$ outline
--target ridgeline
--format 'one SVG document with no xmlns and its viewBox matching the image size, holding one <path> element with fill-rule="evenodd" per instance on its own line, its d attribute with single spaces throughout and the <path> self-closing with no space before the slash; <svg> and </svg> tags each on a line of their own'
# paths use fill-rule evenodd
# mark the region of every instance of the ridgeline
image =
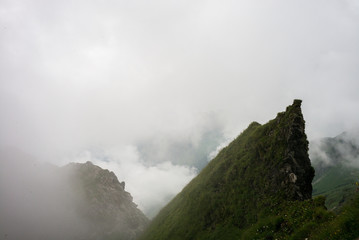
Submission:
<svg viewBox="0 0 359 240">
<path fill-rule="evenodd" d="M 331 234 L 324 226 L 334 219 L 334 215 L 326 211 L 323 197 L 312 200 L 312 187 L 311 183 L 314 176 L 314 171 L 308 156 L 308 143 L 305 131 L 305 123 L 301 109 L 301 100 L 294 100 L 293 104 L 287 107 L 285 112 L 278 113 L 276 118 L 263 125 L 254 122 L 233 141 L 218 154 L 167 206 L 163 208 L 140 238 L 140 240 L 155 240 L 232 239 L 303 239 L 310 236 L 314 239 L 325 239 Z"/>
</svg>

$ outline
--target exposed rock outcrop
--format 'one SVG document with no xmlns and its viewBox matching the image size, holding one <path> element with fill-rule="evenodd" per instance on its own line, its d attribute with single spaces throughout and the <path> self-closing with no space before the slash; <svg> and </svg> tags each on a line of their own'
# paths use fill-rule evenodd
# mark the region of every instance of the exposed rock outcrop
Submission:
<svg viewBox="0 0 359 240">
<path fill-rule="evenodd" d="M 130 240 L 135 239 L 144 229 L 148 223 L 147 217 L 139 210 L 134 202 L 132 197 L 129 193 L 125 191 L 125 182 L 120 183 L 114 173 L 94 165 L 90 161 L 84 164 L 76 163 L 70 163 L 62 169 L 69 174 L 71 181 L 82 194 L 85 200 L 78 209 L 79 213 L 90 225 L 90 230 L 87 239 L 123 239 Z"/>
<path fill-rule="evenodd" d="M 280 136 L 276 141 L 281 142 L 281 137 L 285 137 L 283 140 L 285 145 L 287 146 L 284 152 L 284 156 L 281 162 L 279 179 L 288 199 L 298 199 L 302 200 L 311 198 L 312 194 L 312 187 L 311 183 L 314 176 L 314 169 L 311 165 L 308 153 L 308 143 L 305 131 L 305 122 L 301 110 L 301 100 L 294 100 L 294 104 L 287 108 L 285 112 L 278 114 L 277 119 L 276 117 L 277 124 L 272 127 L 278 131 L 283 131 L 283 136 Z"/>
</svg>

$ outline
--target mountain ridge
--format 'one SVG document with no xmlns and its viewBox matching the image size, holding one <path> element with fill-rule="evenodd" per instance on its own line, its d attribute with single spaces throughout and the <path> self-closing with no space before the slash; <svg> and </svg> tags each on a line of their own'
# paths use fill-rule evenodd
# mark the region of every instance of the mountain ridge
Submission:
<svg viewBox="0 0 359 240">
<path fill-rule="evenodd" d="M 60 167 L 47 163 L 41 163 L 18 151 L 10 150 L 2 150 L 0 154 L 0 236 L 6 239 L 52 240 L 60 240 L 64 239 L 79 240 L 85 239 L 92 240 L 102 239 L 135 240 L 149 222 L 147 218 L 137 207 L 129 193 L 125 191 L 125 182 L 119 182 L 115 174 L 90 163 L 73 163 Z"/>
<path fill-rule="evenodd" d="M 125 190 L 125 182 L 119 182 L 117 176 L 112 172 L 95 165 L 89 161 L 85 163 L 70 163 L 60 169 L 66 172 L 77 189 L 82 192 L 85 200 L 87 200 L 87 204 L 83 204 L 79 209 L 80 215 L 87 220 L 92 233 L 87 239 L 119 239 L 130 240 L 135 239 L 144 229 L 147 225 L 149 221 L 145 215 L 137 208 L 130 193 Z"/>
<path fill-rule="evenodd" d="M 221 239 L 239 238 L 245 229 L 258 222 L 268 209 L 275 208 L 285 201 L 304 200 L 311 199 L 312 188 L 311 183 L 314 176 L 314 170 L 311 165 L 308 154 L 308 142 L 304 131 L 305 123 L 301 110 L 301 100 L 294 100 L 293 104 L 287 107 L 285 112 L 278 113 L 276 118 L 263 125 L 254 122 L 226 147 L 222 149 L 216 157 L 158 214 L 140 239 L 215 239 L 226 232 L 227 237 Z"/>
</svg>

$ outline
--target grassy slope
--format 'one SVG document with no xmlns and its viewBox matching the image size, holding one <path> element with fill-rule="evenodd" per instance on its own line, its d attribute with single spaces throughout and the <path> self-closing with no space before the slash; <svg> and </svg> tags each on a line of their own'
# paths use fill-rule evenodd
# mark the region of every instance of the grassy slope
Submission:
<svg viewBox="0 0 359 240">
<path fill-rule="evenodd" d="M 280 239 L 303 240 L 303 239 L 318 240 L 328 239 L 333 240 L 346 240 L 357 239 L 359 236 L 359 194 L 352 194 L 351 200 L 349 200 L 338 215 L 326 210 L 323 205 L 325 200 L 325 197 L 318 197 L 313 200 L 299 201 L 293 202 L 289 201 L 282 205 L 281 209 L 278 213 L 269 215 L 263 218 L 247 230 L 239 239 Z M 228 238 L 219 238 L 222 239 L 230 239 Z"/>
<path fill-rule="evenodd" d="M 286 112 L 278 114 L 277 118 L 262 126 L 257 123 L 253 123 L 236 139 L 227 147 L 220 152 L 197 177 L 188 184 L 159 214 L 152 222 L 150 226 L 140 239 L 168 239 L 172 240 L 181 239 L 254 239 L 253 231 L 261 227 L 263 222 L 276 222 L 270 232 L 262 231 L 270 237 L 276 236 L 286 240 L 287 235 L 293 233 L 305 221 L 293 221 L 290 215 L 284 216 L 284 209 L 292 209 L 299 217 L 300 208 L 295 207 L 303 203 L 307 204 L 311 212 L 315 212 L 317 207 L 311 200 L 299 203 L 285 200 L 289 196 L 294 196 L 291 187 L 283 187 L 283 178 L 279 177 L 287 162 L 288 153 L 294 149 L 288 149 L 288 136 L 293 133 L 292 125 L 301 115 L 300 106 L 289 106 Z M 307 150 L 307 143 L 305 135 L 296 140 L 301 149 Z M 308 175 L 312 176 L 312 169 L 309 163 Z M 318 211 L 325 210 L 322 205 Z"/>
<path fill-rule="evenodd" d="M 326 197 L 326 205 L 328 209 L 333 210 L 339 206 L 347 200 L 352 194 L 356 190 L 355 182 L 358 181 L 359 174 L 359 170 L 339 165 L 335 166 L 329 167 L 324 174 L 317 179 L 313 181 L 313 196 L 317 196 L 322 195 Z"/>
<path fill-rule="evenodd" d="M 343 208 L 341 212 L 337 217 L 333 218 L 328 222 L 324 224 L 321 224 L 318 228 L 313 230 L 311 234 L 311 239 L 316 240 L 324 239 L 341 240 L 357 239 L 359 236 L 359 194 L 356 193 L 352 199 L 348 201 L 348 202 Z"/>
</svg>

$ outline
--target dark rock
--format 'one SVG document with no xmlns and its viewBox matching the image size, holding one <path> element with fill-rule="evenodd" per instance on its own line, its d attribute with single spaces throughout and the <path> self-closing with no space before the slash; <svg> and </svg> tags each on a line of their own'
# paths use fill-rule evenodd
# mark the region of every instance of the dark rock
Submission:
<svg viewBox="0 0 359 240">
<path fill-rule="evenodd" d="M 123 181 L 121 182 L 120 183 L 121 187 L 122 185 L 123 190 L 125 190 L 125 182 Z"/>
</svg>

